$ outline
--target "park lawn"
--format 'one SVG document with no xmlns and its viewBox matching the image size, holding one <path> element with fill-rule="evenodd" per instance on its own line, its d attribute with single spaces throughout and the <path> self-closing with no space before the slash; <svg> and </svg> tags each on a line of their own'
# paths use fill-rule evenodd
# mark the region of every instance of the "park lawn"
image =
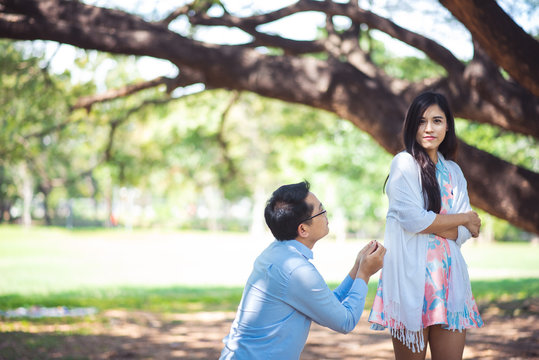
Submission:
<svg viewBox="0 0 539 360">
<path fill-rule="evenodd" d="M 195 247 L 194 254 L 203 254 L 206 248 L 234 241 L 247 234 L 227 234 L 140 230 L 129 232 L 105 229 L 71 231 L 58 228 L 33 228 L 27 229 L 11 226 L 1 226 L 0 234 L 0 310 L 4 311 L 21 307 L 39 306 L 94 307 L 100 310 L 120 308 L 128 310 L 142 310 L 165 313 L 203 311 L 234 311 L 240 301 L 242 290 L 241 285 L 197 284 L 178 284 L 175 280 L 180 272 L 187 272 L 204 258 L 194 260 L 191 252 L 182 259 L 180 253 L 187 243 Z M 479 268 L 492 271 L 509 266 L 512 272 L 510 278 L 500 277 L 498 272 L 493 279 L 483 278 L 472 280 L 472 288 L 477 301 L 485 304 L 499 301 L 510 302 L 539 297 L 539 266 L 537 262 L 539 247 L 520 243 L 486 245 L 471 244 L 466 255 L 470 268 Z M 377 284 L 375 280 L 370 281 L 366 308 L 371 306 Z M 249 270 L 253 257 L 246 256 L 248 265 L 244 268 Z M 217 270 L 209 266 L 208 271 L 212 272 Z M 228 247 L 222 247 L 221 256 Z M 252 248 L 253 255 L 259 250 Z M 185 268 L 178 263 L 187 263 Z M 330 282 L 331 287 L 338 285 Z"/>
<path fill-rule="evenodd" d="M 52 292 L 44 294 L 14 294 L 0 295 L 0 310 L 4 311 L 21 307 L 41 306 L 48 307 L 65 306 L 69 308 L 88 307 L 94 307 L 100 310 L 114 309 L 141 310 L 164 313 L 179 313 L 201 311 L 234 311 L 238 306 L 243 289 L 242 287 L 207 287 L 171 286 L 169 287 L 132 287 L 110 288 L 82 289 L 64 292 Z M 504 302 L 516 302 L 533 298 L 539 298 L 539 282 L 535 277 L 525 279 L 477 280 L 471 281 L 475 299 L 484 306 Z M 370 309 L 378 283 L 371 281 L 367 298 L 365 308 Z M 330 287 L 334 288 L 338 284 L 330 283 Z"/>
</svg>

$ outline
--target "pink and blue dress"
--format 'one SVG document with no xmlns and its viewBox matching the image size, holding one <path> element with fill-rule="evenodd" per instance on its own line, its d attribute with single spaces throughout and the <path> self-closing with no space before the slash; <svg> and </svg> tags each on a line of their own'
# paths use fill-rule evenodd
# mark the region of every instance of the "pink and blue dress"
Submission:
<svg viewBox="0 0 539 360">
<path fill-rule="evenodd" d="M 472 328 L 478 328 L 484 326 L 474 298 L 468 303 L 463 313 L 457 314 L 447 311 L 449 280 L 451 273 L 451 254 L 448 240 L 430 233 L 428 241 L 425 278 L 425 288 L 422 315 L 422 327 L 425 328 L 432 325 L 442 325 L 442 329 L 461 330 Z M 381 274 L 369 321 L 373 330 L 382 330 L 388 327 L 395 328 L 394 320 L 388 319 L 384 312 L 383 295 L 383 283 Z M 446 214 L 453 204 L 453 193 L 450 172 L 440 159 L 436 166 L 436 175 L 440 188 L 442 204 L 440 214 Z"/>
</svg>

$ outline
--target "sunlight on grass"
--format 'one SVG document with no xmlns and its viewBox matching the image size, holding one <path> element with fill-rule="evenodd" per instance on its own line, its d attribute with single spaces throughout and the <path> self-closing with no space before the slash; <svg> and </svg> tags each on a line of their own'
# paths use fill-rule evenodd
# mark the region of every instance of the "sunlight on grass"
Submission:
<svg viewBox="0 0 539 360">
<path fill-rule="evenodd" d="M 148 230 L 131 232 L 105 229 L 78 231 L 50 228 L 23 228 L 3 225 L 0 229 L 0 310 L 37 305 L 45 307 L 63 306 L 72 307 L 95 307 L 101 310 L 115 308 L 161 312 L 234 311 L 239 302 L 244 284 L 256 256 L 268 243 L 264 241 L 252 241 L 247 234 L 159 231 Z M 490 302 L 495 300 L 508 301 L 539 297 L 539 247 L 526 244 L 472 244 L 465 245 L 464 253 L 469 264 L 474 294 L 478 301 Z M 347 273 L 349 260 L 342 264 L 345 257 L 355 258 L 355 252 L 361 248 L 363 242 L 350 242 L 346 244 L 336 244 L 328 241 L 318 246 L 316 258 L 324 269 L 338 268 L 336 279 Z M 366 308 L 371 305 L 378 283 L 373 277 L 370 282 Z M 330 279 L 333 288 L 337 280 Z"/>
<path fill-rule="evenodd" d="M 7 295 L 0 295 L 0 310 L 14 309 L 20 307 L 28 307 L 36 305 L 46 307 L 65 306 L 70 308 L 83 307 L 94 307 L 100 310 L 116 308 L 162 312 L 183 312 L 206 311 L 234 311 L 239 303 L 243 289 L 239 287 L 184 287 L 178 286 L 162 288 L 140 287 L 134 288 L 126 287 L 111 289 L 106 288 L 54 293 L 19 295 L 15 294 Z"/>
<path fill-rule="evenodd" d="M 245 281 L 256 252 L 260 251 L 261 247 L 248 241 L 247 234 L 218 234 L 202 232 L 127 231 L 107 230 L 85 231 L 70 231 L 59 229 L 21 229 L 13 227 L 0 227 L 0 272 L 3 276 L 0 286 L 0 294 L 18 293 L 46 294 L 52 292 L 109 287 L 114 292 L 114 287 L 127 286 L 207 285 L 237 285 Z M 237 261 L 238 250 L 244 248 L 243 255 L 249 261 Z"/>
<path fill-rule="evenodd" d="M 477 279 L 510 278 L 533 277 L 539 278 L 539 246 L 526 243 L 502 243 L 482 244 L 470 242 L 466 244 L 462 247 L 462 252 L 468 264 L 470 276 Z"/>
</svg>

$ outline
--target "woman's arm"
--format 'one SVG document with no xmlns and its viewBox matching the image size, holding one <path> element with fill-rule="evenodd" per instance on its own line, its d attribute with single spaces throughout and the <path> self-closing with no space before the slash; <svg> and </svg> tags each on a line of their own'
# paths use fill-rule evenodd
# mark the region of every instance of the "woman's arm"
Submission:
<svg viewBox="0 0 539 360">
<path fill-rule="evenodd" d="M 465 178 L 460 168 L 457 164 L 452 161 L 449 161 L 450 170 L 455 183 L 454 192 L 455 196 L 451 213 L 462 213 L 467 212 L 472 210 L 469 199 L 467 189 L 467 183 Z M 463 226 L 458 226 L 458 236 L 455 241 L 458 246 L 460 246 L 465 242 L 473 236 L 467 227 Z M 474 236 L 477 237 L 477 234 Z"/>
<path fill-rule="evenodd" d="M 465 226 L 471 233 L 473 237 L 478 237 L 479 231 L 481 224 L 481 220 L 475 211 L 468 211 L 470 212 L 455 214 L 437 214 L 432 224 L 422 231 L 420 233 L 431 233 L 450 239 L 455 240 L 458 235 L 458 226 Z"/>
<path fill-rule="evenodd" d="M 458 227 L 456 227 L 446 231 L 441 231 L 433 234 L 442 237 L 446 239 L 456 241 L 456 240 L 458 237 Z"/>
<path fill-rule="evenodd" d="M 472 211 L 467 192 L 467 184 L 463 174 L 459 166 L 452 161 L 448 161 L 447 163 L 450 169 L 454 191 L 454 198 L 453 207 L 450 211 L 451 214 L 464 214 Z M 471 216 L 471 221 L 466 224 L 464 223 L 448 230 L 435 231 L 434 234 L 455 241 L 459 246 L 472 236 L 477 237 L 478 236 L 481 223 L 479 218 L 475 216 Z"/>
</svg>

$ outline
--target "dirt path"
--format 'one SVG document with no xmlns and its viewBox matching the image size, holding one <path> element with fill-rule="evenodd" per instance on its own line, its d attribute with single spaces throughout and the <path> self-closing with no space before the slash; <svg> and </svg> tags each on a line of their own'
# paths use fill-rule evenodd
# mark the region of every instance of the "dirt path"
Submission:
<svg viewBox="0 0 539 360">
<path fill-rule="evenodd" d="M 165 317 L 143 312 L 108 311 L 93 322 L 79 322 L 44 324 L 30 324 L 18 321 L 0 322 L 0 359 L 116 359 L 147 359 L 162 360 L 193 359 L 217 359 L 222 348 L 221 338 L 228 332 L 234 313 L 224 312 L 178 314 Z M 539 315 L 529 315 L 507 318 L 488 314 L 484 316 L 486 328 L 469 331 L 464 355 L 464 359 L 539 359 Z M 309 338 L 301 359 L 306 360 L 337 359 L 341 360 L 356 359 L 392 359 L 392 346 L 387 332 L 374 332 L 368 329 L 365 313 L 359 324 L 351 334 L 342 335 L 313 324 Z"/>
</svg>

